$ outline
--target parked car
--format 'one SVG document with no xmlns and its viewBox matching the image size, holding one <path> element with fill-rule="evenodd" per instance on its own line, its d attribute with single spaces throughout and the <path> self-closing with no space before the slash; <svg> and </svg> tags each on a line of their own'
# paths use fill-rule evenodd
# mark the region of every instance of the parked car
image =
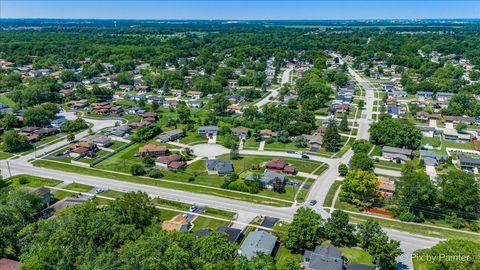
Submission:
<svg viewBox="0 0 480 270">
<path fill-rule="evenodd" d="M 197 206 L 193 205 L 189 208 L 189 212 L 194 212 L 199 208 Z"/>
<path fill-rule="evenodd" d="M 316 200 L 310 200 L 309 203 L 310 206 L 313 206 L 318 203 L 317 202 Z"/>
<path fill-rule="evenodd" d="M 105 190 L 101 188 L 99 188 L 95 189 L 95 193 L 94 191 L 95 194 L 99 194 L 105 191 Z"/>
<path fill-rule="evenodd" d="M 304 154 L 302 154 L 301 158 L 306 159 L 310 159 L 310 157 L 308 155 Z"/>
</svg>

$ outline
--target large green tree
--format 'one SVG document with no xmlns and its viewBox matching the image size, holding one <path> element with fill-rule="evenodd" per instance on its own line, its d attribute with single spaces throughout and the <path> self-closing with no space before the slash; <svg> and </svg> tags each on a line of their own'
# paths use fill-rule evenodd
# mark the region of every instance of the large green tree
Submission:
<svg viewBox="0 0 480 270">
<path fill-rule="evenodd" d="M 312 249 L 316 246 L 319 241 L 319 238 L 321 234 L 321 225 L 322 219 L 320 215 L 319 215 L 309 208 L 301 207 L 297 211 L 294 215 L 293 220 L 288 229 L 287 238 L 285 242 L 287 248 L 295 250 L 308 249 Z"/>
<path fill-rule="evenodd" d="M 478 181 L 473 174 L 455 170 L 451 170 L 446 174 L 439 175 L 438 179 L 439 193 L 439 202 L 445 207 L 457 211 L 467 212 L 473 214 L 478 208 L 478 204 L 480 200 L 480 186 Z"/>
<path fill-rule="evenodd" d="M 384 145 L 395 147 L 405 148 L 412 149 L 417 149 L 420 145 L 422 138 L 421 131 L 412 124 L 406 119 L 395 119 L 388 117 L 382 117 L 379 122 L 373 123 L 370 128 L 370 137 L 371 141 L 375 144 Z"/>
<path fill-rule="evenodd" d="M 377 196 L 376 193 L 379 187 L 379 181 L 377 177 L 374 173 L 366 171 L 358 170 L 350 171 L 345 177 L 343 182 L 340 196 L 342 200 L 353 203 L 359 206 L 364 207 L 369 206 L 372 200 Z"/>
<path fill-rule="evenodd" d="M 352 245 L 357 241 L 354 234 L 355 230 L 355 226 L 349 223 L 349 217 L 347 213 L 343 211 L 339 210 L 335 210 L 327 221 L 323 227 L 323 233 L 325 238 L 331 241 L 332 244 L 336 246 Z"/>
</svg>

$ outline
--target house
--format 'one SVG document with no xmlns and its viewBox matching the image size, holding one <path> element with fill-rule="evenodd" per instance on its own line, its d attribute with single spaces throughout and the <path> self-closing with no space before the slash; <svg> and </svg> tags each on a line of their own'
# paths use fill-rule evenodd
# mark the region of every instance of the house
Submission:
<svg viewBox="0 0 480 270">
<path fill-rule="evenodd" d="M 150 95 L 152 96 L 147 96 L 147 103 L 149 104 L 153 104 L 151 103 L 156 102 L 158 104 L 163 104 L 165 102 L 165 98 L 163 97 L 158 96 L 154 96 Z"/>
<path fill-rule="evenodd" d="M 467 171 L 474 172 L 478 173 L 478 169 L 480 168 L 480 158 L 474 158 L 463 155 L 460 155 L 459 157 L 459 161 L 461 169 Z"/>
<path fill-rule="evenodd" d="M 199 91 L 188 91 L 186 94 L 187 96 L 192 98 L 197 99 L 201 98 L 203 93 Z"/>
<path fill-rule="evenodd" d="M 404 91 L 397 90 L 390 93 L 392 94 L 388 95 L 391 96 L 395 98 L 403 97 L 407 97 L 408 95 L 408 93 Z"/>
<path fill-rule="evenodd" d="M 436 99 L 439 101 L 447 101 L 451 99 L 454 95 L 453 93 L 443 92 L 437 92 L 436 95 Z"/>
<path fill-rule="evenodd" d="M 394 82 L 384 82 L 386 83 L 382 83 L 382 86 L 381 84 L 383 90 L 387 92 L 393 92 L 395 90 L 395 86 Z"/>
<path fill-rule="evenodd" d="M 272 171 L 266 171 L 260 176 L 257 174 L 251 173 L 244 179 L 247 181 L 252 181 L 258 179 L 259 179 L 263 187 L 265 188 L 272 189 L 276 184 L 278 180 L 282 185 L 285 183 L 285 176 L 279 173 Z"/>
<path fill-rule="evenodd" d="M 156 159 L 155 164 L 156 166 L 164 168 L 176 170 L 180 169 L 185 166 L 185 162 L 182 161 L 182 157 L 178 155 L 170 155 L 168 156 L 161 156 Z"/>
<path fill-rule="evenodd" d="M 324 129 L 322 128 L 321 130 L 319 127 L 319 129 L 322 133 L 315 135 L 302 135 L 305 139 L 307 142 L 308 147 L 309 147 L 311 152 L 316 152 L 322 147 L 323 141 L 323 135 L 320 134 L 322 134 Z"/>
<path fill-rule="evenodd" d="M 456 141 L 470 142 L 471 138 L 470 134 L 466 133 L 460 133 L 456 130 L 454 129 L 447 128 L 443 130 L 444 139 Z"/>
<path fill-rule="evenodd" d="M 475 123 L 478 127 L 480 124 L 480 116 L 476 116 L 475 119 Z"/>
<path fill-rule="evenodd" d="M 88 100 L 84 99 L 85 100 L 80 100 L 72 101 L 69 103 L 72 108 L 72 109 L 76 110 L 84 108 L 88 106 L 89 105 Z"/>
<path fill-rule="evenodd" d="M 161 156 L 165 156 L 168 150 L 166 146 L 160 146 L 151 144 L 147 144 L 142 147 L 139 148 L 138 153 L 139 155 L 143 157 L 150 156 L 157 157 Z"/>
<path fill-rule="evenodd" d="M 341 251 L 335 247 L 331 246 L 325 246 L 316 246 L 314 251 L 305 250 L 303 260 L 301 264 L 301 269 L 306 270 L 344 270 L 344 262 L 342 256 Z"/>
<path fill-rule="evenodd" d="M 426 166 L 436 166 L 447 161 L 447 156 L 443 155 L 439 155 L 434 153 L 427 150 L 420 150 L 419 152 L 420 156 L 420 159 L 423 160 Z"/>
<path fill-rule="evenodd" d="M 188 100 L 186 104 L 187 104 L 188 107 L 193 108 L 202 108 L 204 106 L 204 102 L 203 101 L 195 100 Z"/>
<path fill-rule="evenodd" d="M 109 147 L 112 143 L 111 139 L 106 136 L 100 135 L 93 135 L 84 139 L 85 142 L 89 143 L 94 144 L 100 147 Z"/>
<path fill-rule="evenodd" d="M 165 100 L 165 102 L 163 104 L 164 107 L 175 108 L 179 105 L 179 101 L 174 99 L 169 99 L 171 100 Z"/>
<path fill-rule="evenodd" d="M 413 154 L 413 150 L 401 148 L 386 146 L 385 145 L 382 149 L 382 154 L 383 158 L 390 160 L 394 160 L 398 162 L 403 162 L 411 160 L 411 158 Z"/>
<path fill-rule="evenodd" d="M 145 119 L 151 119 L 155 120 L 152 122 L 155 122 L 158 118 L 158 117 L 157 113 L 153 112 L 145 112 L 144 114 L 143 112 L 142 118 Z"/>
<path fill-rule="evenodd" d="M 238 113 L 242 113 L 242 106 L 241 106 L 237 104 L 233 104 L 228 106 L 227 107 L 227 111 L 230 112 Z"/>
<path fill-rule="evenodd" d="M 31 191 L 37 194 L 38 194 L 41 199 L 43 204 L 49 206 L 52 198 L 52 195 L 49 188 L 44 187 L 38 187 L 40 188 L 32 189 Z"/>
<path fill-rule="evenodd" d="M 84 203 L 90 199 L 91 199 L 91 197 L 87 195 L 81 195 L 83 196 L 75 197 L 67 197 L 53 204 L 53 205 L 43 211 L 44 216 L 49 218 L 53 216 L 54 213 L 69 207 L 74 206 L 78 206 Z"/>
<path fill-rule="evenodd" d="M 278 172 L 282 172 L 288 174 L 294 174 L 296 170 L 295 167 L 295 166 L 288 164 L 287 161 L 283 158 L 273 158 L 273 159 L 265 163 L 265 165 L 266 169 L 271 171 Z"/>
<path fill-rule="evenodd" d="M 231 243 L 239 243 L 243 235 L 243 234 L 242 230 L 234 228 L 222 226 L 218 226 L 216 229 L 217 232 L 221 232 L 227 234 L 227 241 Z M 201 238 L 207 236 L 213 232 L 211 229 L 199 229 L 195 234 L 196 239 Z"/>
<path fill-rule="evenodd" d="M 88 153 L 92 153 L 96 151 L 97 150 L 97 146 L 95 144 L 87 142 L 80 142 L 75 144 L 74 144 L 69 147 L 69 155 L 74 158 L 78 157 L 82 157 L 87 155 Z"/>
<path fill-rule="evenodd" d="M 230 160 L 210 159 L 208 159 L 206 163 L 207 170 L 208 174 L 212 174 L 225 175 L 232 173 L 234 169 L 232 164 Z"/>
<path fill-rule="evenodd" d="M 442 135 L 444 133 L 440 130 L 438 130 L 434 127 L 422 126 L 416 126 L 421 132 L 424 137 L 428 137 L 431 138 L 438 135 Z"/>
<path fill-rule="evenodd" d="M 420 100 L 432 99 L 434 95 L 434 93 L 429 91 L 418 91 L 416 94 L 416 98 Z"/>
<path fill-rule="evenodd" d="M 242 96 L 237 94 L 233 94 L 233 95 L 226 96 L 225 98 L 229 100 L 232 104 L 237 104 L 245 100 L 245 97 Z"/>
<path fill-rule="evenodd" d="M 263 253 L 269 256 L 272 255 L 276 245 L 277 237 L 267 231 L 259 230 L 260 231 L 255 231 L 248 234 L 246 238 L 243 242 L 240 249 L 240 254 L 245 257 L 249 260 L 256 256 L 258 252 L 259 253 Z"/>
<path fill-rule="evenodd" d="M 423 111 L 420 111 L 416 113 L 416 119 L 419 120 L 425 121 L 432 120 L 437 120 L 441 119 L 441 115 L 439 114 L 431 114 L 427 112 Z"/>
<path fill-rule="evenodd" d="M 173 89 L 169 91 L 171 92 L 170 93 L 175 96 L 178 97 L 182 96 L 183 94 L 183 90 Z"/>
<path fill-rule="evenodd" d="M 276 132 L 271 131 L 273 130 L 267 129 L 263 129 L 259 131 L 260 134 L 262 138 L 274 138 L 278 136 L 278 133 Z"/>
<path fill-rule="evenodd" d="M 33 130 L 33 134 L 35 134 L 39 136 L 41 138 L 48 136 L 54 135 L 60 131 L 56 128 L 40 128 L 34 131 Z"/>
<path fill-rule="evenodd" d="M 177 129 L 169 131 L 163 133 L 160 135 L 159 135 L 158 139 L 163 142 L 167 142 L 174 141 L 180 138 L 184 135 L 183 132 L 184 131 L 180 129 Z"/>
<path fill-rule="evenodd" d="M 453 123 L 455 124 L 460 123 L 464 123 L 469 125 L 470 124 L 474 122 L 474 118 L 473 117 L 463 116 L 444 116 L 443 118 L 445 122 L 449 123 Z"/>
<path fill-rule="evenodd" d="M 127 125 L 123 125 L 121 126 L 115 127 L 110 130 L 109 133 L 112 137 L 113 136 L 120 138 L 123 138 L 128 137 L 128 136 L 131 132 L 131 127 L 130 127 Z"/>
<path fill-rule="evenodd" d="M 396 119 L 400 117 L 400 112 L 398 106 L 393 104 L 389 104 L 388 106 L 387 104 L 387 113 L 392 116 L 392 118 Z"/>
<path fill-rule="evenodd" d="M 169 231 L 188 232 L 189 230 L 191 225 L 184 215 L 180 214 L 176 216 L 169 220 L 164 221 L 162 224 L 162 229 L 165 231 Z"/>
<path fill-rule="evenodd" d="M 3 114 L 13 114 L 13 109 L 8 106 L 7 104 L 1 103 L 0 104 L 0 113 Z"/>
<path fill-rule="evenodd" d="M 123 85 L 119 85 L 119 89 L 123 90 L 124 91 L 130 91 L 134 90 L 134 86 L 130 85 L 129 85 L 121 84 Z"/>
<path fill-rule="evenodd" d="M 379 188 L 377 189 L 377 193 L 384 197 L 389 198 L 391 198 L 395 193 L 395 182 L 385 177 L 380 176 L 379 178 L 378 176 L 379 184 Z"/>
<path fill-rule="evenodd" d="M 218 131 L 218 127 L 216 126 L 200 126 L 197 131 L 199 135 L 216 136 Z"/>
<path fill-rule="evenodd" d="M 1 258 L 0 261 L 0 270 L 20 270 L 20 263 L 17 261 L 16 261 L 9 259 L 5 258 Z"/>
<path fill-rule="evenodd" d="M 231 128 L 231 131 L 232 135 L 242 137 L 240 138 L 244 138 L 247 137 L 248 133 L 249 130 L 247 128 L 237 127 L 235 128 Z"/>
</svg>

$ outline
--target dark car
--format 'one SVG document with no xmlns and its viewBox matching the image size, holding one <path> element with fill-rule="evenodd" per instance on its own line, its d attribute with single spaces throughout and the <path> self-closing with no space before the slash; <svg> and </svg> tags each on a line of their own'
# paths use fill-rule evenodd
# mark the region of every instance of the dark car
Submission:
<svg viewBox="0 0 480 270">
<path fill-rule="evenodd" d="M 310 157 L 308 155 L 304 154 L 302 154 L 301 158 L 306 159 L 310 159 Z"/>
<path fill-rule="evenodd" d="M 310 200 L 309 203 L 310 206 L 313 206 L 318 203 L 317 202 L 316 200 Z"/>
</svg>

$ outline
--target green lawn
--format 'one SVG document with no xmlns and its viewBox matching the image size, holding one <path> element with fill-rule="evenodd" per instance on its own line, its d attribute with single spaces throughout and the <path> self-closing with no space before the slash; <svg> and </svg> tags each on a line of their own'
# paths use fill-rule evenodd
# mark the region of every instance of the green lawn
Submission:
<svg viewBox="0 0 480 270">
<path fill-rule="evenodd" d="M 63 188 L 66 189 L 81 192 L 88 192 L 92 190 L 93 188 L 92 186 L 76 183 L 72 183 L 67 185 Z"/>
<path fill-rule="evenodd" d="M 374 159 L 374 163 L 375 167 L 384 168 L 394 170 L 400 170 L 403 165 L 404 164 L 394 162 L 392 161 L 381 160 L 375 161 Z"/>
<path fill-rule="evenodd" d="M 12 187 L 25 187 L 36 188 L 46 186 L 55 186 L 63 182 L 59 180 L 57 180 L 44 178 L 35 176 L 27 175 L 18 175 L 7 179 L 5 180 L 8 181 Z"/>
<path fill-rule="evenodd" d="M 126 144 L 125 142 L 117 141 L 112 141 L 112 146 L 111 144 L 108 148 L 113 150 L 117 149 L 122 146 Z"/>
<path fill-rule="evenodd" d="M 341 184 L 343 182 L 339 181 L 335 181 L 331 186 L 325 198 L 325 200 L 323 204 L 324 207 L 331 207 L 332 205 L 334 196 L 338 188 Z"/>
<path fill-rule="evenodd" d="M 372 256 L 366 251 L 359 248 L 349 247 L 341 247 L 339 248 L 341 251 L 343 256 L 345 256 L 348 260 L 350 265 L 351 264 L 363 264 L 372 265 L 373 267 L 372 260 Z"/>
<path fill-rule="evenodd" d="M 232 163 L 234 167 L 236 172 L 239 174 L 252 168 L 252 165 L 259 165 L 276 157 L 269 156 L 260 156 L 246 155 L 242 155 L 240 159 L 232 160 Z M 309 173 L 313 172 L 313 171 L 323 163 L 311 160 L 304 159 L 288 158 L 284 158 L 288 163 L 294 165 L 298 171 Z M 227 160 L 230 159 L 230 155 L 223 155 L 218 157 L 218 158 Z"/>
<path fill-rule="evenodd" d="M 63 199 L 67 197 L 73 196 L 78 193 L 72 192 L 71 192 L 60 190 L 58 190 L 53 192 L 53 196 L 54 200 L 58 201 Z"/>
<path fill-rule="evenodd" d="M 219 226 L 229 226 L 230 222 L 213 219 L 199 216 L 193 221 L 193 225 L 194 225 L 191 231 L 195 232 L 201 229 L 210 229 L 214 230 Z"/>
<path fill-rule="evenodd" d="M 280 150 L 284 151 L 288 150 L 297 151 L 308 151 L 308 148 L 304 147 L 297 147 L 294 142 L 283 143 L 278 141 L 274 141 L 271 143 L 265 143 L 264 149 L 267 150 Z"/>
<path fill-rule="evenodd" d="M 184 144 L 188 144 L 202 142 L 206 143 L 207 142 L 207 138 L 206 135 L 198 135 L 197 133 L 193 133 L 191 132 L 186 134 L 188 135 L 180 139 L 180 142 Z"/>
<path fill-rule="evenodd" d="M 7 96 L 6 94 L 2 94 L 1 96 L 0 94 L 0 103 L 4 103 L 6 104 L 14 110 L 16 110 L 20 109 L 20 106 L 15 102 L 8 97 Z"/>
<path fill-rule="evenodd" d="M 427 144 L 433 147 L 439 147 L 441 144 L 441 138 L 439 136 L 435 136 L 433 137 L 423 137 L 421 143 L 423 145 L 427 145 Z"/>
<path fill-rule="evenodd" d="M 236 213 L 234 212 L 227 211 L 214 208 L 207 208 L 201 213 L 203 214 L 216 217 L 228 219 L 234 219 L 236 215 Z"/>
<path fill-rule="evenodd" d="M 121 192 L 113 190 L 107 190 L 98 195 L 112 198 L 118 198 L 124 195 L 126 193 L 122 192 Z"/>
<path fill-rule="evenodd" d="M 14 156 L 14 154 L 5 152 L 1 152 L 0 150 L 0 160 L 8 159 L 9 158 L 13 156 Z"/>
<path fill-rule="evenodd" d="M 212 195 L 234 199 L 275 206 L 290 206 L 290 203 L 281 201 L 257 197 L 253 195 L 245 193 L 232 192 L 228 190 L 214 189 L 205 186 L 197 185 L 185 185 L 180 181 L 176 182 L 164 181 L 160 179 L 155 179 L 121 174 L 114 172 L 109 172 L 62 163 L 54 162 L 46 160 L 38 160 L 32 163 L 39 167 L 44 167 L 58 170 L 70 172 L 87 175 L 103 177 L 128 182 L 138 183 L 148 185 L 188 191 L 193 192 Z M 173 181 L 177 181 L 175 178 Z"/>
</svg>

